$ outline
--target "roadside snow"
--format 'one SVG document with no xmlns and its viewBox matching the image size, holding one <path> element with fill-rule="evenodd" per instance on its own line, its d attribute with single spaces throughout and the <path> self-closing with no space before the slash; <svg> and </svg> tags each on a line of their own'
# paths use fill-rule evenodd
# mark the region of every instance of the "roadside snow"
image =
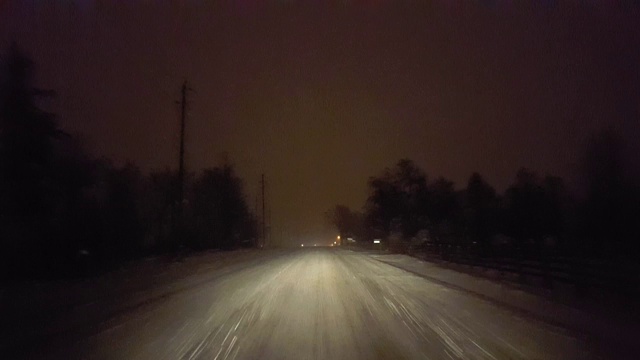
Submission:
<svg viewBox="0 0 640 360">
<path fill-rule="evenodd" d="M 37 339 L 43 341 L 51 337 L 62 336 L 69 332 L 89 332 L 115 315 L 167 296 L 237 270 L 246 264 L 253 264 L 266 255 L 273 257 L 277 250 L 239 250 L 227 252 L 208 252 L 195 254 L 176 261 L 161 257 L 147 258 L 129 264 L 106 274 L 97 277 L 77 280 L 30 283 L 2 289 L 0 293 L 0 317 L 2 321 L 0 327 L 0 351 L 27 346 L 24 341 Z"/>
<path fill-rule="evenodd" d="M 434 282 L 470 293 L 486 300 L 554 325 L 577 331 L 592 337 L 597 341 L 617 342 L 626 345 L 635 344 L 637 336 L 640 332 L 640 324 L 630 319 L 612 315 L 607 309 L 583 309 L 577 301 L 573 304 L 564 299 L 566 303 L 560 303 L 550 298 L 521 289 L 507 283 L 488 279 L 449 269 L 434 263 L 405 255 L 368 252 L 369 255 L 377 260 L 396 267 L 424 277 Z"/>
</svg>

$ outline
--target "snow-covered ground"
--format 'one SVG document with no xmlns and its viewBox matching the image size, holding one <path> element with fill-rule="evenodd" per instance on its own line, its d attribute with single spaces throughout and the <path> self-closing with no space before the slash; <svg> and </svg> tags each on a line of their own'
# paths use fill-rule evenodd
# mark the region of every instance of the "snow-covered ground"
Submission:
<svg viewBox="0 0 640 360">
<path fill-rule="evenodd" d="M 463 272 L 455 269 L 465 267 L 454 265 L 453 267 L 419 259 L 408 255 L 388 254 L 378 251 L 364 251 L 371 257 L 388 264 L 408 271 L 449 287 L 463 291 L 521 314 L 561 327 L 570 329 L 587 337 L 593 342 L 599 342 L 605 347 L 629 350 L 628 347 L 635 347 L 638 352 L 640 348 L 635 343 L 640 330 L 640 325 L 636 319 L 624 314 L 629 305 L 619 308 L 612 308 L 612 303 L 606 303 L 606 295 L 601 295 L 597 300 L 579 298 L 567 287 L 554 292 L 535 286 L 523 286 L 510 281 L 492 279 L 484 270 L 476 267 L 469 271 Z"/>
<path fill-rule="evenodd" d="M 119 269 L 96 278 L 38 283 L 29 283 L 0 290 L 0 359 L 3 352 L 21 352 L 43 342 L 54 342 L 69 335 L 86 334 L 118 314 L 130 311 L 178 292 L 197 286 L 213 278 L 235 271 L 245 266 L 255 266 L 259 261 L 272 257 L 277 257 L 280 252 L 276 250 L 264 251 L 248 250 L 229 252 L 207 252 L 194 255 L 177 260 L 163 257 L 149 258 L 123 266 Z"/>
<path fill-rule="evenodd" d="M 17 321 L 23 316 L 33 324 L 40 320 L 38 331 L 16 333 L 8 341 L 3 339 L 3 350 L 8 357 L 58 359 L 90 358 L 97 359 L 471 359 L 550 359 L 635 358 L 625 348 L 596 340 L 582 331 L 552 325 L 544 318 L 499 302 L 482 293 L 487 285 L 473 278 L 456 279 L 456 274 L 448 274 L 448 279 L 438 278 L 436 267 L 423 274 L 418 264 L 404 258 L 331 249 L 313 249 L 251 251 L 207 254 L 186 259 L 178 264 L 153 260 L 107 275 L 99 280 L 43 286 L 54 302 L 48 303 L 19 304 L 14 296 L 4 295 L 2 312 L 5 316 L 9 310 L 4 304 L 13 304 L 12 323 L 2 328 L 22 329 L 28 324 Z M 23 301 L 43 290 L 23 290 Z M 480 287 L 468 289 L 460 285 L 465 281 Z M 64 289 L 69 289 L 68 296 L 61 295 Z M 28 309 L 38 310 L 36 314 L 29 314 Z M 408 272 L 400 268 L 414 266 Z M 48 318 L 47 310 L 56 315 Z"/>
</svg>

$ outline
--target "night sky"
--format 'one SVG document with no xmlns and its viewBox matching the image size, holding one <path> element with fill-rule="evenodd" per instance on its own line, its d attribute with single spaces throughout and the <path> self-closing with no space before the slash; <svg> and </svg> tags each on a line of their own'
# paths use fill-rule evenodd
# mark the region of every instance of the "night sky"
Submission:
<svg viewBox="0 0 640 360">
<path fill-rule="evenodd" d="M 403 1 L 278 1 L 258 6 L 262 1 L 0 1 L 0 51 L 4 53 L 13 38 L 35 60 L 38 86 L 56 90 L 59 96 L 48 107 L 58 114 L 61 127 L 79 136 L 89 152 L 114 158 L 119 164 L 130 159 L 146 171 L 177 165 L 179 88 L 185 77 L 192 88 L 187 133 L 187 166 L 191 170 L 218 165 L 226 157 L 236 165 L 253 208 L 261 172 L 266 173 L 275 242 L 328 241 L 336 234 L 326 223 L 322 214 L 338 202 L 358 209 L 367 198 L 366 180 L 405 156 L 412 159 L 432 177 L 443 175 L 463 187 L 472 171 L 478 171 L 500 191 L 508 186 L 520 166 L 570 179 L 575 178 L 580 154 L 589 134 L 607 125 L 618 129 L 637 145 L 640 92 L 640 8 L 631 1 L 487 1 Z"/>
</svg>

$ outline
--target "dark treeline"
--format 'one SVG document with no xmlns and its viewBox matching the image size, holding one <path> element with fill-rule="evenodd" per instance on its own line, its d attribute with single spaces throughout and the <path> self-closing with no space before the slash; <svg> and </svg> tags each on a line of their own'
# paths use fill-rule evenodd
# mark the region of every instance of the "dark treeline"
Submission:
<svg viewBox="0 0 640 360">
<path fill-rule="evenodd" d="M 580 163 L 580 185 L 570 190 L 561 177 L 541 176 L 525 168 L 518 170 L 511 184 L 503 193 L 498 193 L 479 173 L 473 173 L 463 189 L 456 189 L 453 182 L 441 177 L 432 180 L 410 160 L 400 160 L 396 165 L 369 179 L 369 197 L 361 213 L 339 205 L 328 212 L 329 219 L 338 229 L 343 237 L 353 237 L 363 244 L 370 244 L 372 239 L 381 239 L 383 246 L 398 251 L 417 249 L 436 254 L 444 258 L 452 258 L 461 256 L 477 258 L 506 258 L 526 260 L 565 259 L 589 259 L 637 270 L 640 256 L 640 184 L 632 168 L 625 161 L 623 141 L 610 129 L 591 137 Z"/>
<path fill-rule="evenodd" d="M 105 159 L 93 159 L 84 153 L 74 138 L 60 129 L 54 115 L 41 109 L 41 103 L 56 95 L 32 86 L 33 65 L 14 43 L 2 61 L 0 73 L 0 222 L 1 280 L 22 278 L 72 276 L 109 268 L 118 263 L 153 253 L 176 251 L 182 249 L 229 249 L 252 244 L 256 236 L 256 221 L 248 209 L 243 193 L 242 182 L 235 174 L 230 164 L 186 176 L 183 211 L 178 211 L 176 172 L 169 170 L 144 174 L 134 165 L 117 166 Z"/>
</svg>

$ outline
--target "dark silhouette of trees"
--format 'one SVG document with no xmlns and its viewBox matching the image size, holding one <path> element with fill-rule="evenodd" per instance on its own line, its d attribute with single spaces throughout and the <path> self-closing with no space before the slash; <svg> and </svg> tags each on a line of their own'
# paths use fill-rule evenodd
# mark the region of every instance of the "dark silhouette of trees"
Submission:
<svg viewBox="0 0 640 360">
<path fill-rule="evenodd" d="M 367 224 L 376 228 L 385 236 L 395 233 L 406 239 L 414 238 L 419 232 L 428 232 L 431 241 L 440 244 L 447 243 L 452 244 L 457 236 L 457 227 L 460 220 L 460 207 L 459 194 L 455 191 L 453 182 L 441 177 L 428 185 L 426 174 L 410 160 L 404 159 L 398 162 L 394 168 L 385 170 L 381 176 L 369 178 L 370 195 L 365 206 Z"/>
<path fill-rule="evenodd" d="M 75 265 L 81 265 L 84 260 L 80 254 L 81 250 L 86 250 L 86 238 L 91 235 L 90 227 L 92 214 L 88 206 L 86 192 L 93 182 L 93 177 L 91 169 L 92 160 L 87 157 L 77 142 L 71 136 L 65 136 L 54 143 L 54 166 L 52 170 L 52 186 L 48 190 L 48 194 L 54 199 L 55 209 L 52 216 L 48 243 L 49 247 L 46 256 L 48 260 L 56 262 L 65 268 L 60 270 L 67 273 L 74 272 Z"/>
<path fill-rule="evenodd" d="M 142 225 L 140 221 L 139 210 L 139 198 L 142 182 L 142 176 L 139 169 L 134 164 L 126 164 L 120 168 L 107 165 L 102 181 L 105 198 L 101 200 L 101 219 L 103 223 L 100 235 L 103 239 L 100 253 L 107 259 L 116 259 L 121 258 L 130 259 L 138 255 L 141 250 Z"/>
<path fill-rule="evenodd" d="M 402 159 L 392 168 L 384 170 L 381 175 L 369 179 L 370 194 L 364 207 L 365 229 L 362 234 L 376 234 L 385 238 L 402 238 L 407 241 L 419 234 L 420 239 L 427 237 L 429 250 L 443 254 L 453 250 L 480 257 L 510 256 L 541 261 L 550 257 L 603 258 L 627 263 L 638 262 L 640 251 L 636 243 L 640 236 L 638 217 L 640 213 L 640 189 L 638 178 L 625 160 L 624 144 L 614 132 L 607 130 L 592 138 L 586 150 L 582 165 L 582 176 L 586 191 L 582 197 L 571 192 L 561 178 L 553 176 L 540 177 L 535 173 L 525 168 L 518 170 L 514 182 L 500 195 L 477 173 L 472 174 L 465 189 L 456 190 L 452 182 L 442 177 L 428 184 L 425 173 L 409 160 Z M 344 227 L 337 221 L 333 221 L 337 228 Z M 348 214 L 350 210 L 344 208 L 343 213 Z"/>
<path fill-rule="evenodd" d="M 370 195 L 365 206 L 367 223 L 383 234 L 388 235 L 392 232 L 400 232 L 405 237 L 412 237 L 421 229 L 427 227 L 429 210 L 426 205 L 428 196 L 427 177 L 413 162 L 407 159 L 399 161 L 393 169 L 386 169 L 381 176 L 369 178 Z"/>
<path fill-rule="evenodd" d="M 540 180 L 536 174 L 524 168 L 517 171 L 515 182 L 507 190 L 505 194 L 505 203 L 507 212 L 506 227 L 507 234 L 515 239 L 518 250 L 525 252 L 535 249 L 543 235 L 542 230 L 544 211 L 544 191 L 540 184 Z"/>
<path fill-rule="evenodd" d="M 59 178 L 56 173 L 56 158 L 53 145 L 64 135 L 57 126 L 53 115 L 41 109 L 38 104 L 38 99 L 50 93 L 36 89 L 32 84 L 33 63 L 13 43 L 2 65 L 0 92 L 0 236 L 6 258 L 1 260 L 11 268 L 30 266 L 46 267 L 43 260 L 50 249 L 55 247 L 49 238 L 54 226 L 53 222 L 58 206 L 59 197 L 65 193 L 60 187 Z"/>
<path fill-rule="evenodd" d="M 242 182 L 235 174 L 232 165 L 225 165 L 219 168 L 207 169 L 202 172 L 193 185 L 192 194 L 190 202 L 193 221 L 193 228 L 196 234 L 196 245 L 201 248 L 217 248 L 230 249 L 238 246 L 243 243 L 247 243 L 257 235 L 257 227 L 253 218 L 250 214 L 242 191 Z"/>
<path fill-rule="evenodd" d="M 179 239 L 174 231 L 176 172 L 168 170 L 145 175 L 133 164 L 118 166 L 107 160 L 95 160 L 86 155 L 75 139 L 58 128 L 54 115 L 41 109 L 40 100 L 53 94 L 36 88 L 32 84 L 33 63 L 13 43 L 2 63 L 0 77 L 0 279 L 41 278 L 82 275 L 111 268 L 116 264 L 150 254 L 178 249 L 178 243 L 193 249 L 231 249 L 240 246 L 251 246 L 257 237 L 256 219 L 248 210 L 240 180 L 229 165 L 203 171 L 198 176 L 188 174 L 185 187 L 188 194 L 183 215 L 184 230 Z"/>
<path fill-rule="evenodd" d="M 498 230 L 498 222 L 499 200 L 494 189 L 484 180 L 480 174 L 476 172 L 470 176 L 464 196 L 463 214 L 466 232 L 472 245 L 477 245 L 481 255 L 486 256 L 490 251 L 490 243 L 492 236 L 496 234 Z"/>
<path fill-rule="evenodd" d="M 592 137 L 588 145 L 582 164 L 582 170 L 586 185 L 586 197 L 582 206 L 581 221 L 583 225 L 581 234 L 586 242 L 586 252 L 592 256 L 602 256 L 612 258 L 629 258 L 637 262 L 639 253 L 637 243 L 640 236 L 638 217 L 640 213 L 640 192 L 638 179 L 634 175 L 624 157 L 624 144 L 621 138 L 609 128 Z"/>
<path fill-rule="evenodd" d="M 354 211 L 343 205 L 337 205 L 325 213 L 325 216 L 328 222 L 336 227 L 342 240 L 350 237 L 358 239 L 364 236 L 364 225 L 363 221 L 364 221 L 362 214 L 358 212 Z"/>
<path fill-rule="evenodd" d="M 141 215 L 143 224 L 145 224 L 145 238 L 143 242 L 143 247 L 148 250 L 155 249 L 160 249 L 160 251 L 168 251 L 177 247 L 177 239 L 172 238 L 172 233 L 174 222 L 173 217 L 175 214 L 174 207 L 176 196 L 176 192 L 177 172 L 166 168 L 165 170 L 152 172 L 144 178 L 144 185 L 142 188 Z"/>
<path fill-rule="evenodd" d="M 548 239 L 555 239 L 556 242 L 561 240 L 567 236 L 568 217 L 569 207 L 572 201 L 563 179 L 555 176 L 546 176 L 541 184 L 544 196 L 542 202 L 542 206 L 544 210 L 542 215 L 541 232 Z"/>
<path fill-rule="evenodd" d="M 76 186 L 80 191 L 68 198 L 73 206 L 66 213 L 66 221 L 54 221 L 62 227 L 59 236 L 62 240 L 55 244 L 59 254 L 48 256 L 54 261 L 64 263 L 69 271 L 84 272 L 98 270 L 145 254 L 143 243 L 145 229 L 140 212 L 141 190 L 144 185 L 144 177 L 136 166 L 128 164 L 119 167 L 106 160 L 83 162 L 76 167 L 82 171 L 82 183 Z M 71 171 L 64 171 L 67 175 L 73 175 Z"/>
<path fill-rule="evenodd" d="M 458 199 L 453 182 L 442 177 L 440 177 L 429 185 L 429 196 L 427 205 L 430 222 L 430 230 L 432 235 L 438 243 L 449 243 L 451 244 L 456 242 L 458 233 L 457 229 L 460 218 L 460 208 Z"/>
</svg>

